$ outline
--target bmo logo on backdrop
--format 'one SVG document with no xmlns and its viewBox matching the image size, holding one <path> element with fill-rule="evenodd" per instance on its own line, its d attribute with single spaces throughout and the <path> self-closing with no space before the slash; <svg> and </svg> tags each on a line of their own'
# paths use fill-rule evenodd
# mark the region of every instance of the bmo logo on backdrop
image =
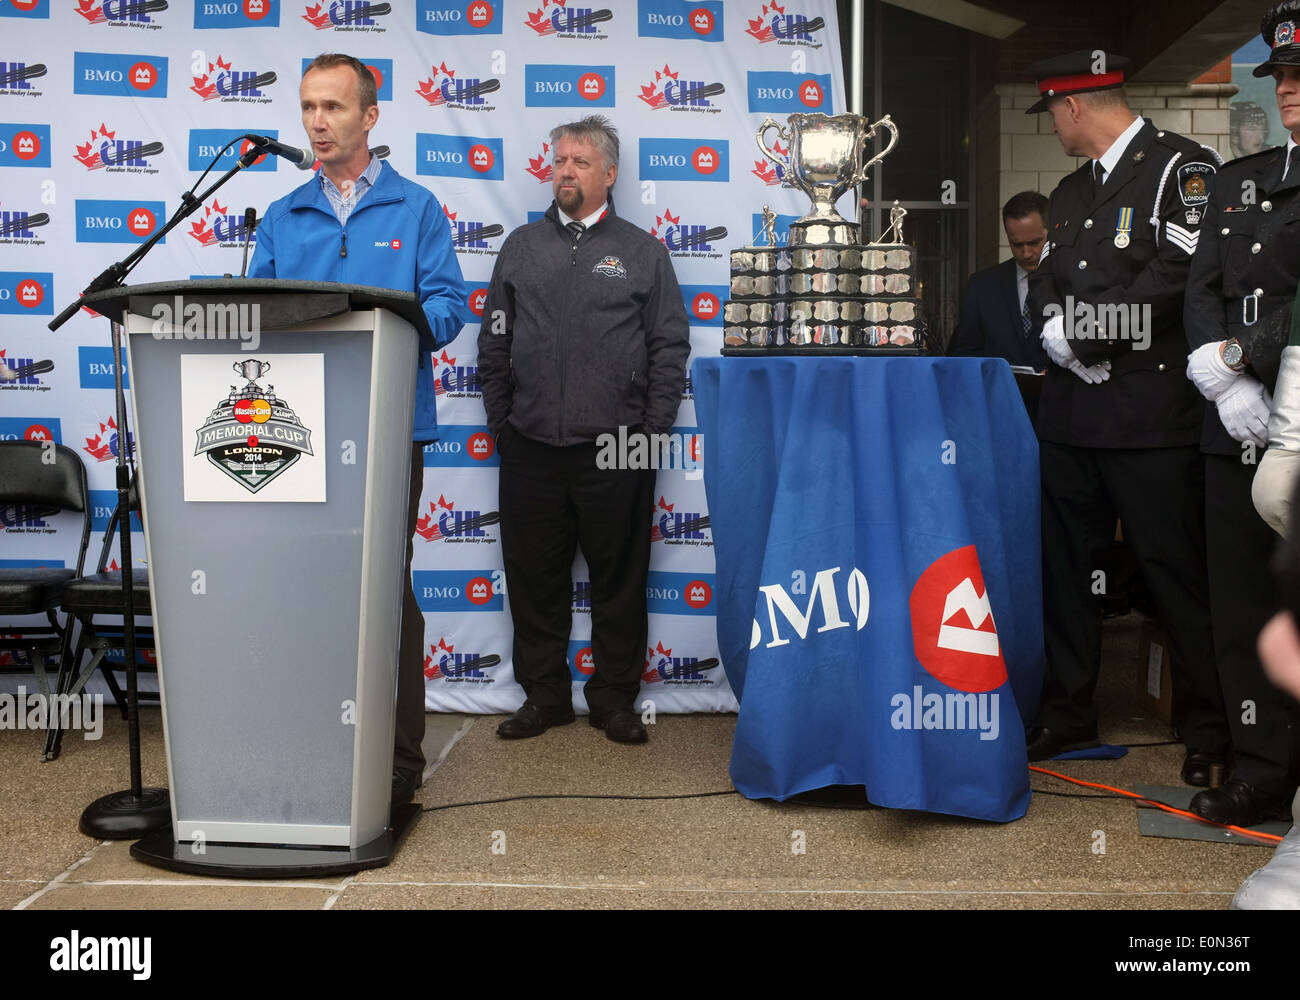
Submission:
<svg viewBox="0 0 1300 1000">
<path fill-rule="evenodd" d="M 815 111 L 833 113 L 831 97 L 831 78 L 829 74 L 801 74 L 778 72 L 751 72 L 747 72 L 748 111 L 752 113 L 780 113 L 784 114 Z"/>
<path fill-rule="evenodd" d="M 468 136 L 428 133 L 417 133 L 417 174 L 489 180 L 502 180 L 504 176 L 503 142 L 501 138 Z"/>
<path fill-rule="evenodd" d="M 639 140 L 641 179 L 727 182 L 729 178 L 729 141 L 724 139 L 651 138 Z"/>
<path fill-rule="evenodd" d="M 525 106 L 548 107 L 615 107 L 615 67 L 611 65 L 565 65 L 529 64 L 525 67 Z"/>
<path fill-rule="evenodd" d="M 485 34 L 502 34 L 501 0 L 422 0 L 418 0 L 416 19 L 417 31 L 442 36 Z"/>
<path fill-rule="evenodd" d="M 163 56 L 86 52 L 74 52 L 74 93 L 103 96 L 142 98 L 165 98 L 167 94 L 167 58 Z"/>
<path fill-rule="evenodd" d="M 196 0 L 194 7 L 194 29 L 219 29 L 269 27 L 278 27 L 280 22 L 280 0 Z"/>
<path fill-rule="evenodd" d="M 140 243 L 151 236 L 166 217 L 164 202 L 157 201 L 96 200 L 76 200 L 77 231 L 76 241 L 80 243 Z"/>
<path fill-rule="evenodd" d="M 53 276 L 51 272 L 0 271 L 0 315 L 53 315 Z"/>
<path fill-rule="evenodd" d="M 723 2 L 717 0 L 638 0 L 638 36 L 643 37 L 653 37 L 680 40 L 696 40 L 708 42 L 724 42 Z"/>
<path fill-rule="evenodd" d="M 51 132 L 49 124 L 13 123 L 0 123 L 0 167 L 51 167 L 50 136 Z"/>
</svg>

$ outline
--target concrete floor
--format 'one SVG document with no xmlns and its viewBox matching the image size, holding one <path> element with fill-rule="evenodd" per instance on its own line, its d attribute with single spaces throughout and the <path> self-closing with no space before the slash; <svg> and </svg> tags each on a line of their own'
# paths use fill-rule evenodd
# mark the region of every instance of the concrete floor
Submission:
<svg viewBox="0 0 1300 1000">
<path fill-rule="evenodd" d="M 0 731 L 0 772 L 5 775 L 0 830 L 0 907 L 42 909 L 498 908 L 1223 909 L 1246 875 L 1269 860 L 1268 847 L 1140 837 L 1134 805 L 1118 800 L 1035 795 L 1026 818 L 1003 826 L 923 813 L 748 801 L 735 794 L 664 801 L 533 800 L 432 811 L 422 815 L 389 867 L 335 879 L 268 882 L 198 878 L 149 867 L 129 857 L 126 842 L 95 842 L 76 832 L 79 813 L 95 797 L 129 786 L 125 724 L 112 716 L 97 743 L 70 736 L 58 761 L 39 763 L 41 733 Z M 426 807 L 531 794 L 658 795 L 726 791 L 734 716 L 660 716 L 647 746 L 619 746 L 580 720 L 530 741 L 506 742 L 493 735 L 500 717 L 429 715 L 426 742 L 431 771 L 417 798 Z M 1152 742 L 1170 738 L 1167 725 L 1143 713 L 1135 697 L 1137 618 L 1109 622 L 1099 696 L 1106 742 Z M 1118 762 L 1055 762 L 1061 773 L 1129 788 L 1139 783 L 1177 785 L 1181 746 L 1138 748 Z M 166 784 L 161 725 L 157 708 L 141 712 L 145 784 Z M 1035 774 L 1036 791 L 1087 792 Z M 793 832 L 803 830 L 806 854 L 791 853 Z M 1098 831 L 1105 834 L 1105 854 L 1093 853 Z"/>
</svg>

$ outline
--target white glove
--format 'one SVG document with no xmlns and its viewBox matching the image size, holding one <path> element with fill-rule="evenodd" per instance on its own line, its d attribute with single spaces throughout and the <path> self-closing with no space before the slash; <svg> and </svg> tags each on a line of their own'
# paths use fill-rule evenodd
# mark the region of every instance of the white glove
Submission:
<svg viewBox="0 0 1300 1000">
<path fill-rule="evenodd" d="M 1053 362 L 1059 366 L 1069 368 L 1074 364 L 1079 363 L 1065 336 L 1062 316 L 1054 316 L 1046 322 L 1041 333 L 1040 338 L 1044 349 Z"/>
<path fill-rule="evenodd" d="M 1216 404 L 1219 416 L 1227 432 L 1236 440 L 1243 442 L 1251 441 L 1260 447 L 1266 446 L 1268 439 L 1268 425 L 1272 402 L 1271 395 L 1263 384 L 1253 377 L 1244 377 L 1236 380 L 1217 397 Z"/>
<path fill-rule="evenodd" d="M 1105 361 L 1096 365 L 1086 366 L 1075 358 L 1067 367 L 1072 372 L 1081 379 L 1090 384 L 1099 384 L 1110 378 L 1110 361 Z"/>
<path fill-rule="evenodd" d="M 1225 341 L 1206 343 L 1194 351 L 1188 356 L 1187 376 L 1208 401 L 1214 402 L 1244 373 L 1235 371 L 1224 362 L 1221 356 L 1221 350 Z"/>
</svg>

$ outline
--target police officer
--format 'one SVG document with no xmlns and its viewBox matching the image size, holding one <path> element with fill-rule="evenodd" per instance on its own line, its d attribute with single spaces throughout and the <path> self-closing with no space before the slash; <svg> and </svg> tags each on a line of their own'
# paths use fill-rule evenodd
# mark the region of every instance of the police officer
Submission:
<svg viewBox="0 0 1300 1000">
<path fill-rule="evenodd" d="M 1204 404 L 1184 374 L 1183 293 L 1202 223 L 1187 210 L 1203 211 L 1219 161 L 1217 153 L 1133 115 L 1122 89 L 1128 59 L 1108 53 L 1083 51 L 1031 66 L 1042 98 L 1028 113 L 1049 112 L 1066 154 L 1089 158 L 1051 193 L 1048 242 L 1029 286 L 1031 314 L 1050 360 L 1037 413 L 1042 491 L 1046 672 L 1037 728 L 1028 741 L 1031 761 L 1096 744 L 1097 716 L 1093 698 L 1100 658 L 1100 613 L 1094 597 L 1106 587 L 1096 556 L 1112 539 L 1117 514 L 1170 640 L 1174 657 L 1175 721 L 1188 752 L 1183 776 L 1194 783 L 1209 784 L 1208 760 L 1217 761 L 1229 742 L 1212 651 L 1204 552 L 1202 469 L 1197 449 Z"/>
<path fill-rule="evenodd" d="M 1286 150 L 1274 148 L 1232 161 L 1219 172 L 1203 221 L 1203 234 L 1190 271 L 1184 319 L 1191 349 L 1187 375 L 1214 406 L 1207 409 L 1202 445 L 1205 456 L 1207 547 L 1215 651 L 1235 758 L 1234 777 L 1222 787 L 1201 792 L 1191 801 L 1191 810 L 1212 821 L 1246 826 L 1284 815 L 1295 787 L 1293 768 L 1296 748 L 1287 697 L 1266 680 L 1254 646 L 1261 629 L 1279 607 L 1268 564 L 1277 540 L 1273 532 L 1256 514 L 1250 498 L 1258 451 L 1267 443 L 1270 402 L 1288 332 L 1300 271 L 1300 167 L 1288 154 L 1297 145 L 1293 134 Z M 1273 53 L 1253 74 L 1274 77 L 1282 122 L 1294 132 L 1300 132 L 1300 49 L 1294 34 L 1300 23 L 1300 0 L 1287 0 L 1269 9 L 1260 28 Z"/>
</svg>

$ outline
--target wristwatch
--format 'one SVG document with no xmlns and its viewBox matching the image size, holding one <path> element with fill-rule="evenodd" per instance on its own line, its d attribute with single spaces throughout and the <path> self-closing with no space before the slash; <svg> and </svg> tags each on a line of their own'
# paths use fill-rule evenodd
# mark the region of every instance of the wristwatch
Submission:
<svg viewBox="0 0 1300 1000">
<path fill-rule="evenodd" d="M 1224 362 L 1234 372 L 1243 372 L 1247 366 L 1247 362 L 1240 344 L 1236 338 L 1231 338 L 1225 342 L 1221 355 Z"/>
</svg>

